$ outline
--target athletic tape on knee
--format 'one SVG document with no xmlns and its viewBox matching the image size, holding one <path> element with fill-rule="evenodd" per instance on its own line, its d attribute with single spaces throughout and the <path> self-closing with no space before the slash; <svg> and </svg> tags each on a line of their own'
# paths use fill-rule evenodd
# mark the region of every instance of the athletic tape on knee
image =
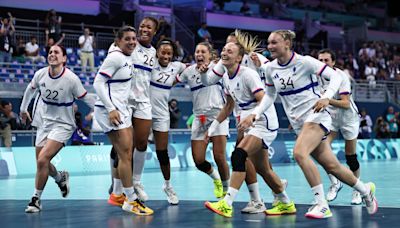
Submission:
<svg viewBox="0 0 400 228">
<path fill-rule="evenodd" d="M 169 160 L 168 150 L 156 150 L 157 157 L 159 161 L 160 165 L 168 165 L 170 161 Z"/>
<path fill-rule="evenodd" d="M 348 155 L 344 156 L 346 157 L 346 162 L 350 169 L 350 170 L 354 172 L 358 170 L 360 165 L 359 164 L 358 160 L 357 159 L 357 155 L 355 154 L 353 155 Z"/>
<path fill-rule="evenodd" d="M 247 155 L 246 151 L 240 148 L 236 148 L 233 152 L 231 158 L 232 170 L 238 172 L 244 172 L 246 171 L 246 167 L 245 162 L 246 164 Z"/>
<path fill-rule="evenodd" d="M 200 164 L 196 164 L 196 167 L 201 171 L 206 173 L 212 169 L 210 168 L 212 168 L 210 163 L 208 161 L 204 161 L 204 162 Z"/>
</svg>

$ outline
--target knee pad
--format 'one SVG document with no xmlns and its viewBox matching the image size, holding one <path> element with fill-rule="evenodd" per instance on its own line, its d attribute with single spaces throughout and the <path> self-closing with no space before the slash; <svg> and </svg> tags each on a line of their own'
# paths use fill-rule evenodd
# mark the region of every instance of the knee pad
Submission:
<svg viewBox="0 0 400 228">
<path fill-rule="evenodd" d="M 159 161 L 160 165 L 168 165 L 170 161 L 169 162 L 168 150 L 156 150 L 157 157 Z"/>
<path fill-rule="evenodd" d="M 246 167 L 245 162 L 246 164 L 247 155 L 246 151 L 240 148 L 236 148 L 232 154 L 231 158 L 232 170 L 238 172 L 244 172 L 246 171 Z"/>
<path fill-rule="evenodd" d="M 358 170 L 360 165 L 359 164 L 358 160 L 357 159 L 357 155 L 355 154 L 353 155 L 348 155 L 344 156 L 346 157 L 346 162 L 350 169 L 350 170 L 354 172 Z"/>
<path fill-rule="evenodd" d="M 114 148 L 113 146 L 112 149 L 110 153 L 110 158 L 114 160 L 113 165 L 114 168 L 117 168 L 118 167 L 118 163 L 119 159 L 117 153 Z"/>
<path fill-rule="evenodd" d="M 205 173 L 206 173 L 212 169 L 210 168 L 212 168 L 210 163 L 208 161 L 204 161 L 204 162 L 200 164 L 196 164 L 196 167 L 201 171 Z"/>
</svg>

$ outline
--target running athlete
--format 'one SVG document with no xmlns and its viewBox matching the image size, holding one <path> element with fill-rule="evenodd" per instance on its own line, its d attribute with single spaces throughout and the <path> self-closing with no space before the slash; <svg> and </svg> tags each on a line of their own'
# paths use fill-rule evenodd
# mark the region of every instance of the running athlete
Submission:
<svg viewBox="0 0 400 228">
<path fill-rule="evenodd" d="M 163 187 L 163 191 L 167 194 L 167 199 L 170 204 L 177 205 L 179 200 L 170 182 L 170 162 L 168 154 L 168 134 L 170 126 L 170 118 L 168 104 L 168 99 L 169 99 L 172 86 L 176 83 L 175 77 L 182 72 L 186 67 L 186 65 L 180 62 L 171 62 L 176 53 L 176 47 L 172 40 L 164 39 L 159 42 L 157 49 L 157 60 L 152 72 L 152 75 L 150 83 L 150 98 L 152 109 L 152 126 L 154 138 L 157 157 L 159 161 L 161 170 L 165 181 Z"/>
<path fill-rule="evenodd" d="M 152 17 L 145 17 L 140 23 L 138 31 L 138 43 L 132 55 L 135 69 L 134 75 L 135 75 L 132 81 L 132 90 L 129 105 L 132 109 L 133 113 L 134 141 L 133 166 L 133 183 L 135 191 L 140 199 L 143 201 L 147 201 L 149 197 L 144 190 L 144 187 L 141 183 L 141 176 L 143 172 L 149 135 L 150 133 L 152 115 L 150 97 L 149 98 L 150 88 L 149 90 L 152 70 L 156 61 L 156 52 L 155 48 L 151 46 L 151 42 L 158 29 L 158 20 Z"/>
<path fill-rule="evenodd" d="M 261 110 L 258 104 L 262 99 L 268 99 L 264 94 L 265 85 L 261 80 L 257 72 L 240 64 L 245 51 L 243 46 L 238 43 L 227 43 L 221 53 L 222 63 L 226 69 L 225 73 L 221 77 L 227 92 L 227 103 L 213 122 L 207 133 L 211 135 L 221 122 L 228 118 L 236 103 L 240 109 L 240 122 L 238 126 L 239 130 L 245 132 L 242 138 L 232 154 L 231 161 L 233 171 L 229 189 L 224 199 L 214 203 L 206 202 L 205 206 L 216 213 L 226 217 L 232 217 L 233 211 L 232 203 L 246 177 L 247 161 L 247 157 L 251 160 L 259 174 L 263 177 L 265 181 L 277 194 L 279 201 L 274 208 L 265 211 L 266 214 L 271 215 L 293 214 L 297 211 L 294 204 L 288 197 L 279 178 L 276 174 L 271 175 L 272 170 L 268 158 L 268 154 L 263 150 L 268 148 L 277 135 L 278 125 L 278 121 L 275 109 Z M 252 114 L 255 110 L 262 117 L 253 123 Z"/>
<path fill-rule="evenodd" d="M 229 168 L 226 159 L 226 155 L 225 151 L 227 139 L 226 138 L 229 132 L 229 120 L 224 120 L 210 136 L 210 140 L 213 144 L 213 155 L 219 171 L 214 169 L 210 163 L 206 159 L 206 150 L 209 143 L 204 141 L 204 134 L 212 122 L 217 116 L 224 104 L 225 100 L 221 84 L 209 86 L 204 86 L 201 81 L 200 71 L 205 68 L 212 69 L 211 57 L 212 49 L 211 45 L 207 42 L 201 42 L 196 46 L 195 53 L 196 64 L 194 64 L 185 69 L 177 78 L 177 82 L 187 82 L 192 92 L 193 112 L 195 116 L 191 130 L 191 141 L 192 155 L 197 168 L 201 171 L 207 174 L 213 179 L 214 185 L 214 195 L 218 198 L 222 198 L 228 187 L 229 173 Z"/>
<path fill-rule="evenodd" d="M 39 90 L 40 98 L 40 105 L 36 105 L 41 116 L 37 121 L 38 127 L 35 144 L 37 165 L 34 194 L 24 212 L 31 213 L 41 212 L 42 207 L 40 199 L 49 175 L 53 177 L 59 187 L 64 198 L 68 196 L 70 188 L 69 183 L 69 173 L 65 171 L 58 172 L 55 167 L 50 161 L 62 148 L 68 141 L 76 127 L 74 115 L 72 106 L 75 99 L 83 99 L 89 106 L 93 106 L 92 102 L 83 86 L 78 76 L 65 67 L 67 59 L 65 47 L 55 45 L 50 48 L 48 58 L 49 66 L 41 69 L 36 72 L 32 80 L 26 89 L 23 98 L 20 109 L 22 118 L 30 118 L 27 108 L 36 91 Z"/>
<path fill-rule="evenodd" d="M 294 32 L 287 30 L 278 30 L 271 33 L 268 39 L 268 49 L 275 60 L 270 63 L 262 66 L 262 70 L 265 71 L 268 88 L 266 92 L 270 98 L 261 104 L 268 108 L 272 104 L 275 99 L 277 94 L 279 94 L 286 114 L 294 130 L 298 136 L 294 147 L 293 154 L 296 161 L 302 170 L 314 194 L 315 204 L 311 206 L 305 216 L 309 218 L 326 218 L 332 216 L 329 206 L 325 198 L 323 187 L 317 167 L 309 156 L 311 155 L 327 172 L 332 174 L 340 180 L 360 192 L 363 199 L 366 205 L 368 213 L 373 214 L 377 212 L 378 207 L 375 195 L 375 183 L 370 183 L 364 184 L 361 180 L 357 179 L 349 169 L 340 164 L 332 152 L 329 143 L 324 138 L 329 134 L 331 122 L 331 118 L 329 114 L 325 109 L 329 104 L 329 100 L 333 97 L 340 87 L 341 79 L 334 70 L 323 63 L 309 56 L 304 56 L 297 54 L 292 50 L 292 46 L 295 36 Z M 324 94 L 321 96 L 317 78 L 318 76 L 330 79 L 329 84 Z M 254 112 L 255 119 L 260 118 Z"/>
<path fill-rule="evenodd" d="M 131 112 L 128 106 L 128 100 L 132 86 L 131 82 L 133 75 L 133 64 L 131 55 L 136 45 L 136 30 L 132 27 L 128 26 L 124 26 L 116 33 L 116 43 L 117 47 L 113 51 L 109 52 L 96 77 L 93 85 L 99 98 L 95 105 L 94 113 L 99 124 L 102 128 L 109 138 L 119 158 L 117 169 L 114 175 L 114 183 L 113 190 L 108 201 L 112 205 L 122 206 L 123 210 L 139 215 L 148 215 L 153 214 L 153 210 L 145 206 L 138 198 L 134 191 L 132 180 L 132 153 L 133 143 L 132 139 L 133 135 L 131 117 Z"/>
<path fill-rule="evenodd" d="M 357 157 L 356 151 L 357 139 L 359 131 L 359 119 L 358 110 L 351 95 L 351 83 L 347 75 L 341 70 L 335 67 L 336 55 L 332 50 L 328 49 L 319 50 L 318 58 L 319 60 L 335 70 L 343 79 L 338 92 L 333 98 L 328 101 L 330 105 L 327 109 L 331 115 L 332 119 L 331 131 L 327 139 L 330 145 L 335 138 L 339 129 L 345 140 L 345 155 L 347 163 L 350 169 L 358 179 L 360 176 L 360 166 Z M 334 175 L 328 173 L 331 185 L 325 199 L 332 202 L 337 196 L 343 185 Z M 362 203 L 361 194 L 357 191 L 353 189 L 351 204 L 358 205 Z M 329 83 L 329 78 L 328 80 L 321 76 L 321 83 L 324 90 Z"/>
</svg>

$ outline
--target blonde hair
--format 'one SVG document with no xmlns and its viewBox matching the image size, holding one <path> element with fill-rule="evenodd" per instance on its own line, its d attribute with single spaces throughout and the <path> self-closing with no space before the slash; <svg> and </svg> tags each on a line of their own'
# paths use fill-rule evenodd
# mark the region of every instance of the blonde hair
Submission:
<svg viewBox="0 0 400 228">
<path fill-rule="evenodd" d="M 276 30 L 271 33 L 275 33 L 281 35 L 281 37 L 285 40 L 289 40 L 290 43 L 289 48 L 291 49 L 293 46 L 293 42 L 296 37 L 295 31 L 294 33 L 292 30 Z"/>
<path fill-rule="evenodd" d="M 242 46 L 243 46 L 245 53 L 248 54 L 248 53 L 261 51 L 261 49 L 257 47 L 261 44 L 261 41 L 258 41 L 257 36 L 254 37 L 250 35 L 250 34 L 246 32 L 242 32 L 241 30 L 236 29 L 234 33 L 230 35 L 234 35 L 236 38 L 238 43 Z"/>
</svg>

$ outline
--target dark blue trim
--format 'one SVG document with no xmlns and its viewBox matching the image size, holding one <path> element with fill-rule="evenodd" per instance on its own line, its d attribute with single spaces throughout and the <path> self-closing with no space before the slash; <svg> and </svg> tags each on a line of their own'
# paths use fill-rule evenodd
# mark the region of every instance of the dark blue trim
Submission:
<svg viewBox="0 0 400 228">
<path fill-rule="evenodd" d="M 277 61 L 278 65 L 282 67 L 284 67 L 288 65 L 289 65 L 289 63 L 293 60 L 295 53 L 296 52 L 292 52 L 292 55 L 288 62 L 285 64 L 280 64 L 278 60 Z"/>
<path fill-rule="evenodd" d="M 111 76 L 106 73 L 102 72 L 99 72 L 100 75 L 103 76 L 107 78 L 111 78 Z"/>
<path fill-rule="evenodd" d="M 313 88 L 312 86 L 312 90 L 314 94 L 318 96 L 318 98 L 321 98 L 321 96 L 315 92 L 314 86 Z M 310 75 L 310 79 L 312 83 L 314 83 L 312 79 L 312 75 Z M 318 86 L 318 82 L 316 82 L 317 84 Z"/>
<path fill-rule="evenodd" d="M 103 105 L 94 105 L 95 107 L 104 108 L 105 110 L 105 106 Z"/>
<path fill-rule="evenodd" d="M 311 83 L 307 85 L 304 87 L 294 90 L 287 91 L 283 92 L 279 92 L 279 95 L 284 96 L 296 94 L 304 91 L 314 87 L 318 86 L 318 82 L 311 82 Z"/>
<path fill-rule="evenodd" d="M 260 91 L 263 91 L 263 88 L 259 88 L 257 89 L 253 92 L 251 93 L 255 94 Z"/>
<path fill-rule="evenodd" d="M 269 148 L 267 144 L 265 143 L 263 139 L 262 140 L 263 148 L 268 150 Z M 267 156 L 269 156 L 268 154 Z"/>
<path fill-rule="evenodd" d="M 240 66 L 242 65 L 239 64 L 235 72 L 232 76 L 229 76 L 229 73 L 228 75 L 230 80 L 234 79 L 238 73 L 240 69 Z"/>
<path fill-rule="evenodd" d="M 325 134 L 325 137 L 331 132 L 327 129 L 329 128 L 327 128 L 321 123 L 319 123 L 320 127 L 324 130 Z"/>
<path fill-rule="evenodd" d="M 223 77 L 223 74 L 219 74 L 218 72 L 213 69 L 212 68 L 213 73 L 219 77 Z"/>
<path fill-rule="evenodd" d="M 66 68 L 64 67 L 63 66 L 63 71 L 56 77 L 52 77 L 50 74 L 50 69 L 48 72 L 49 77 L 52 79 L 57 79 L 61 77 L 65 72 Z"/>
<path fill-rule="evenodd" d="M 193 87 L 190 89 L 192 92 L 205 87 L 204 85 L 200 85 L 198 86 Z"/>
<path fill-rule="evenodd" d="M 263 115 L 265 116 L 267 124 L 266 126 L 267 130 L 271 131 L 272 132 L 276 131 L 280 128 L 273 129 L 270 129 L 269 126 L 269 121 L 267 116 L 264 112 Z"/>
<path fill-rule="evenodd" d="M 255 102 L 257 102 L 257 100 L 255 99 L 252 100 L 245 103 L 241 103 L 237 104 L 240 105 L 238 106 L 242 108 L 247 106 Z"/>
<path fill-rule="evenodd" d="M 111 79 L 107 81 L 108 84 L 115 83 L 122 83 L 130 81 L 132 78 L 129 78 L 125 79 L 115 79 L 113 80 Z"/>
<path fill-rule="evenodd" d="M 151 68 L 144 66 L 136 64 L 134 64 L 134 66 L 135 68 L 150 72 L 152 71 L 152 68 Z"/>
<path fill-rule="evenodd" d="M 39 96 L 41 96 L 41 92 L 40 89 L 38 90 L 39 92 L 38 96 L 35 102 L 33 108 L 34 106 L 34 110 L 32 112 L 32 120 L 33 120 L 36 114 L 37 106 L 39 101 L 41 97 Z"/>
<path fill-rule="evenodd" d="M 169 86 L 158 84 L 154 82 L 150 81 L 150 85 L 158 88 L 169 90 L 173 87 Z"/>
<path fill-rule="evenodd" d="M 74 102 L 74 101 L 67 103 L 59 103 L 47 101 L 42 98 L 43 102 L 48 105 L 51 105 L 61 107 L 65 107 L 72 106 Z"/>
</svg>

